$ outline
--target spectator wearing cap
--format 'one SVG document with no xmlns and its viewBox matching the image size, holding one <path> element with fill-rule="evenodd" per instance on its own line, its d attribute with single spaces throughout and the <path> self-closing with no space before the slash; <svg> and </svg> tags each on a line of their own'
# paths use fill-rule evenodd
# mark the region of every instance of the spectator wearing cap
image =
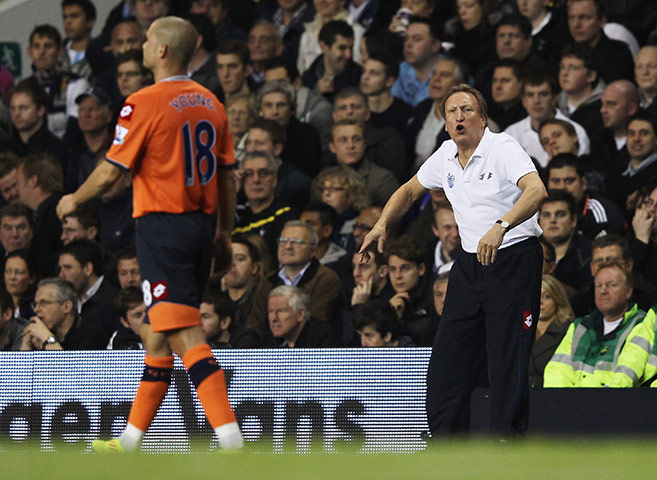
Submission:
<svg viewBox="0 0 657 480">
<path fill-rule="evenodd" d="M 85 181 L 95 167 L 98 161 L 106 152 L 112 141 L 112 134 L 110 128 L 113 117 L 111 105 L 111 99 L 108 93 L 100 87 L 95 87 L 78 96 L 76 100 L 79 111 L 78 122 L 79 132 L 69 132 L 65 138 L 71 152 L 68 171 L 66 172 L 65 185 L 67 189 L 74 190 Z"/>
</svg>

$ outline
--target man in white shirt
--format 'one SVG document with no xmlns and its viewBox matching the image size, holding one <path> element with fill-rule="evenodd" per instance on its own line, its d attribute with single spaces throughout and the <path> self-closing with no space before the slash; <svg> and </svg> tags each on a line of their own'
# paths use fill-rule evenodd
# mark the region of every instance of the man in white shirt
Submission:
<svg viewBox="0 0 657 480">
<path fill-rule="evenodd" d="M 575 128 L 579 142 L 579 155 L 589 154 L 590 146 L 588 135 L 582 126 L 569 120 L 563 113 L 556 108 L 557 92 L 556 82 L 549 76 L 544 74 L 528 75 L 523 83 L 522 92 L 522 104 L 529 114 L 526 118 L 509 126 L 505 131 L 519 142 L 523 149 L 544 168 L 548 162 L 548 155 L 541 145 L 539 134 L 539 129 L 541 122 L 553 118 L 569 121 Z"/>
<path fill-rule="evenodd" d="M 457 259 L 450 273 L 450 287 L 446 298 L 439 332 L 435 340 L 427 374 L 427 413 L 430 432 L 435 436 L 455 433 L 460 427 L 459 418 L 468 402 L 487 352 L 492 392 L 492 430 L 503 436 L 523 435 L 527 427 L 529 399 L 528 362 L 540 306 L 542 251 L 537 238 L 541 233 L 534 215 L 547 192 L 531 160 L 514 139 L 506 134 L 493 134 L 487 127 L 487 106 L 482 94 L 470 86 L 462 84 L 454 87 L 447 94 L 441 108 L 451 140 L 445 142 L 423 165 L 412 179 L 397 190 L 386 205 L 380 218 L 365 239 L 360 251 L 364 260 L 376 241 L 381 252 L 388 239 L 390 228 L 427 189 L 442 188 L 453 207 L 464 251 Z"/>
</svg>

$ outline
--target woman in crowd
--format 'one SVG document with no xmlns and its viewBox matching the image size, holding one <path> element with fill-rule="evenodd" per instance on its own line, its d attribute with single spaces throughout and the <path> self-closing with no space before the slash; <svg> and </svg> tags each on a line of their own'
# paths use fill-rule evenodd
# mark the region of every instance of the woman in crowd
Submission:
<svg viewBox="0 0 657 480">
<path fill-rule="evenodd" d="M 540 314 L 536 330 L 536 339 L 531 352 L 529 370 L 531 387 L 540 387 L 543 383 L 543 374 L 545 367 L 563 338 L 574 315 L 565 290 L 561 283 L 554 277 L 550 275 L 543 275 L 540 310 Z"/>
<path fill-rule="evenodd" d="M 353 231 L 353 224 L 361 211 L 369 206 L 370 202 L 364 183 L 355 170 L 348 167 L 335 166 L 322 170 L 313 182 L 312 190 L 314 198 L 333 207 L 339 215 L 331 240 L 344 248 L 350 233 Z"/>
<path fill-rule="evenodd" d="M 35 315 L 31 305 L 34 299 L 35 287 L 37 280 L 35 261 L 31 253 L 27 250 L 15 250 L 7 255 L 5 260 L 4 277 L 4 281 L 6 289 L 13 299 L 15 311 L 13 316 L 28 319 Z"/>
</svg>

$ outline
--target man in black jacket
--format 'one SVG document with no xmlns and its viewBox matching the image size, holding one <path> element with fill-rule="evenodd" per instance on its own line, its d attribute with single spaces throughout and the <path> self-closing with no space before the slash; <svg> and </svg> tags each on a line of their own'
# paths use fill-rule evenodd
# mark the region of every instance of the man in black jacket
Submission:
<svg viewBox="0 0 657 480">
<path fill-rule="evenodd" d="M 93 318 L 86 322 L 82 321 L 78 313 L 78 299 L 74 288 L 71 283 L 59 278 L 49 278 L 39 282 L 35 296 L 34 307 L 35 315 L 23 331 L 23 343 L 20 350 L 94 350 L 103 349 L 107 343 L 103 328 L 97 320 Z"/>
<path fill-rule="evenodd" d="M 60 277 L 72 283 L 78 295 L 81 306 L 80 311 L 83 323 L 95 321 L 100 321 L 105 331 L 105 345 L 117 327 L 116 317 L 114 313 L 114 301 L 116 294 L 116 288 L 110 284 L 103 274 L 103 261 L 100 246 L 88 240 L 76 240 L 65 246 L 59 257 Z"/>
<path fill-rule="evenodd" d="M 13 127 L 10 138 L 0 142 L 0 152 L 11 152 L 21 157 L 42 152 L 52 155 L 57 159 L 63 171 L 66 171 L 68 162 L 68 150 L 63 141 L 58 138 L 48 130 L 46 106 L 47 98 L 43 88 L 34 80 L 27 79 L 20 82 L 14 88 L 10 101 L 11 115 Z"/>
<path fill-rule="evenodd" d="M 359 87 L 362 68 L 352 60 L 352 55 L 354 40 L 354 33 L 348 23 L 342 20 L 334 20 L 326 23 L 319 32 L 319 41 L 322 53 L 303 74 L 302 81 L 304 86 L 315 89 L 331 101 L 335 93 L 348 86 Z"/>
<path fill-rule="evenodd" d="M 602 59 L 606 60 L 601 67 L 600 75 L 606 84 L 620 79 L 633 80 L 633 61 L 631 53 L 627 45 L 622 42 L 611 39 L 605 35 L 603 28 L 607 20 L 606 6 L 604 0 L 569 0 L 567 10 L 568 25 L 570 33 L 574 41 L 588 44 L 596 50 Z"/>
<path fill-rule="evenodd" d="M 279 347 L 298 348 L 314 348 L 338 346 L 337 337 L 332 327 L 326 322 L 311 318 L 310 313 L 310 300 L 309 295 L 303 292 L 300 288 L 283 285 L 272 290 L 269 295 L 268 310 L 268 316 L 271 333 L 275 340 L 274 345 Z"/>
</svg>

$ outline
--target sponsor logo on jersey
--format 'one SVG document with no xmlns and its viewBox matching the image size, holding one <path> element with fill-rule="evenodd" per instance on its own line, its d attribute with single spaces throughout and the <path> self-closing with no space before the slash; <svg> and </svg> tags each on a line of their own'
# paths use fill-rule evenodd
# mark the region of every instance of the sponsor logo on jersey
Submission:
<svg viewBox="0 0 657 480">
<path fill-rule="evenodd" d="M 528 330 L 532 328 L 533 322 L 532 312 L 530 311 L 524 311 L 523 314 L 523 329 Z"/>
<path fill-rule="evenodd" d="M 130 121 L 133 113 L 135 109 L 134 105 L 129 103 L 126 103 L 122 108 L 119 115 L 121 119 L 128 121 Z"/>
<path fill-rule="evenodd" d="M 152 293 L 154 300 L 164 300 L 168 298 L 168 293 L 167 282 L 157 282 L 152 284 Z"/>
<path fill-rule="evenodd" d="M 129 129 L 117 124 L 115 128 L 115 136 L 113 142 L 114 145 L 120 145 L 124 143 L 125 136 L 129 133 Z"/>
</svg>

